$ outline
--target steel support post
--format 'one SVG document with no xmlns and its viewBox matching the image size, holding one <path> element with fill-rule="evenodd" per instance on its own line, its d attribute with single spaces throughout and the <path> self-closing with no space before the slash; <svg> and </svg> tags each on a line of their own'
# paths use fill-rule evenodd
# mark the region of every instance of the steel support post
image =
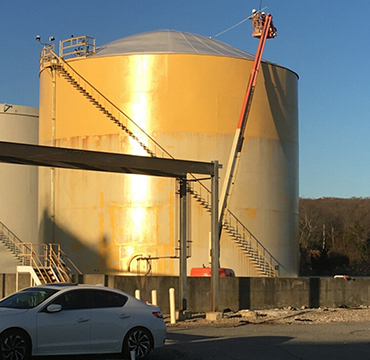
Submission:
<svg viewBox="0 0 370 360">
<path fill-rule="evenodd" d="M 182 311 L 187 310 L 187 294 L 186 296 L 187 288 L 187 215 L 187 182 L 186 177 L 181 177 L 179 183 L 180 181 L 180 255 L 179 284 L 179 289 L 180 303 L 179 301 L 180 309 L 178 310 Z"/>
<path fill-rule="evenodd" d="M 218 161 L 214 161 L 214 174 L 211 179 L 211 240 L 211 285 L 212 311 L 215 312 L 219 310 L 219 268 L 220 248 L 219 233 L 220 235 L 219 226 L 219 214 L 218 216 L 219 208 L 219 165 Z"/>
<path fill-rule="evenodd" d="M 55 223 L 56 219 L 55 211 L 56 213 L 55 194 L 55 180 L 56 170 L 53 166 L 50 170 L 51 171 L 50 176 L 51 182 L 50 186 L 51 186 L 50 190 L 51 194 L 50 195 L 50 207 L 51 229 L 51 241 L 55 243 Z M 56 145 L 56 70 L 53 68 L 51 68 L 52 76 L 52 103 L 51 126 L 51 133 L 52 146 L 55 147 Z"/>
</svg>

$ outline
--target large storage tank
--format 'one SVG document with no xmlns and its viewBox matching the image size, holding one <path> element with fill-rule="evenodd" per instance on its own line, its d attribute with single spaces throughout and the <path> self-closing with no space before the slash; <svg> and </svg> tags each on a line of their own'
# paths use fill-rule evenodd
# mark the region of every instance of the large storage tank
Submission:
<svg viewBox="0 0 370 360">
<path fill-rule="evenodd" d="M 152 142 L 144 134 L 138 142 L 113 122 L 117 119 L 135 133 L 140 132 L 121 114 L 109 104 L 108 99 L 143 129 L 174 158 L 207 161 L 217 160 L 226 168 L 254 56 L 223 43 L 197 35 L 172 31 L 156 31 L 124 38 L 101 47 L 95 53 L 68 58 L 67 63 L 52 67 L 46 61 L 40 73 L 40 144 L 143 155 L 148 155 L 140 142 L 150 148 Z M 158 275 L 178 275 L 178 213 L 177 182 L 172 179 L 71 170 L 56 170 L 53 181 L 50 169 L 40 169 L 40 222 L 44 237 L 51 241 L 53 224 L 55 237 L 53 241 L 58 242 L 84 272 L 132 274 L 137 272 Z M 298 276 L 298 138 L 297 75 L 286 68 L 264 61 L 261 67 L 246 132 L 245 142 L 229 208 L 273 256 L 280 276 Z M 209 265 L 209 244 L 210 216 L 203 206 L 189 196 L 189 268 Z M 233 268 L 237 276 L 257 276 L 262 275 L 233 239 L 224 231 L 221 240 L 221 266 Z M 76 44 L 75 52 L 80 55 L 80 48 Z M 162 156 L 162 151 L 154 150 L 158 156 Z M 222 169 L 220 183 L 224 181 Z M 205 190 L 201 196 L 207 197 Z"/>
<path fill-rule="evenodd" d="M 0 163 L 0 222 L 24 242 L 38 243 L 38 214 L 37 210 L 38 194 L 38 171 L 37 167 Z M 4 141 L 31 144 L 38 145 L 38 109 L 33 107 L 4 104 L 0 104 L 0 140 Z M 9 252 L 6 251 L 1 254 L 0 269 L 0 273 L 9 272 L 14 273 L 16 264 Z"/>
</svg>

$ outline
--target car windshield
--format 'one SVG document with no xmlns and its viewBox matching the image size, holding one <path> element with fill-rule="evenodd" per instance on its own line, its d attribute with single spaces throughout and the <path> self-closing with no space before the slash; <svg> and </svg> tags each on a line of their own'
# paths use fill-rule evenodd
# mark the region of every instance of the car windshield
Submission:
<svg viewBox="0 0 370 360">
<path fill-rule="evenodd" d="M 0 301 L 0 308 L 28 309 L 36 307 L 59 290 L 52 289 L 35 289 L 30 288 L 16 293 L 9 296 Z"/>
</svg>

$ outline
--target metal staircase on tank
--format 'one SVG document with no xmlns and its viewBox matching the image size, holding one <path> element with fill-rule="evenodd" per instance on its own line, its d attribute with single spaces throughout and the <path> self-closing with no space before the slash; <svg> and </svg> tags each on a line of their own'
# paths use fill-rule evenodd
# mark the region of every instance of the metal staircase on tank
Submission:
<svg viewBox="0 0 370 360">
<path fill-rule="evenodd" d="M 265 247 L 242 223 L 228 208 L 227 210 L 222 223 L 222 227 L 242 250 L 262 277 L 278 277 L 279 263 Z M 193 181 L 188 187 L 188 192 L 204 207 L 206 211 L 210 213 L 211 209 L 210 201 L 211 197 L 211 193 L 208 188 L 198 181 Z M 199 183 L 196 191 L 195 184 Z"/>
<path fill-rule="evenodd" d="M 164 157 L 176 159 L 140 127 L 127 115 L 72 67 L 63 57 L 56 54 L 53 45 L 47 45 L 42 51 L 40 57 L 40 70 L 50 67 L 59 72 L 64 79 L 69 83 L 100 111 L 104 114 L 115 124 L 137 142 L 150 157 Z M 257 270 L 261 276 L 270 277 L 278 277 L 278 263 L 272 255 L 242 223 L 226 208 L 225 219 L 222 224 L 222 226 L 233 240 L 240 247 Z M 188 191 L 196 201 L 198 201 L 209 213 L 211 209 L 210 200 L 210 191 L 201 181 L 197 180 L 194 175 L 190 174 L 194 179 L 188 187 Z M 90 52 L 81 51 L 76 56 L 87 56 L 96 52 L 90 49 Z M 88 44 L 88 37 L 82 37 L 81 44 Z M 60 54 L 65 54 L 61 44 Z M 199 189 L 195 190 L 195 184 L 198 184 Z M 202 192 L 206 194 L 206 198 L 202 196 Z M 67 53 L 68 56 L 73 53 Z"/>
<path fill-rule="evenodd" d="M 53 45 L 48 45 L 42 50 L 40 60 L 40 71 L 48 66 L 56 71 L 94 106 L 101 112 L 111 121 L 138 143 L 147 154 L 152 157 L 164 157 L 173 158 L 168 152 L 126 114 L 73 68 L 64 58 L 59 56 L 55 53 Z M 80 52 L 79 56 L 85 54 Z"/>
<path fill-rule="evenodd" d="M 27 243 L 23 242 L 0 221 L 0 240 L 8 249 L 11 254 L 15 257 L 18 264 L 17 269 L 17 273 L 28 273 L 30 274 L 34 284 L 38 285 L 40 284 L 62 282 L 72 282 L 75 275 L 83 275 L 77 267 L 61 248 L 59 244 L 50 243 L 48 244 L 41 244 Z"/>
</svg>

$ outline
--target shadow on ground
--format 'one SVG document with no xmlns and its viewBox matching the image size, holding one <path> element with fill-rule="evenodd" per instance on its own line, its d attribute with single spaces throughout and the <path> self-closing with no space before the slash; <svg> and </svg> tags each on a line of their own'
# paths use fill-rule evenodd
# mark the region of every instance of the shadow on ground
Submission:
<svg viewBox="0 0 370 360">
<path fill-rule="evenodd" d="M 370 359 L 370 344 L 368 340 L 368 332 L 359 333 L 351 341 L 335 340 L 330 342 L 325 340 L 326 333 L 317 333 L 321 328 L 313 327 L 309 329 L 315 337 L 314 341 L 309 340 L 305 331 L 303 336 L 274 336 L 270 335 L 262 336 L 256 336 L 258 330 L 247 333 L 236 333 L 237 329 L 229 328 L 224 330 L 223 334 L 214 336 L 201 334 L 187 334 L 185 329 L 179 329 L 168 333 L 165 346 L 152 351 L 146 360 L 243 360 L 247 359 L 260 360 L 293 360 L 302 359 L 323 360 L 332 359 L 341 360 L 354 359 L 359 360 Z M 116 355 L 101 355 L 97 356 L 78 356 L 38 357 L 34 359 L 41 360 L 115 360 L 120 358 Z M 288 328 L 282 328 L 286 333 Z"/>
</svg>

